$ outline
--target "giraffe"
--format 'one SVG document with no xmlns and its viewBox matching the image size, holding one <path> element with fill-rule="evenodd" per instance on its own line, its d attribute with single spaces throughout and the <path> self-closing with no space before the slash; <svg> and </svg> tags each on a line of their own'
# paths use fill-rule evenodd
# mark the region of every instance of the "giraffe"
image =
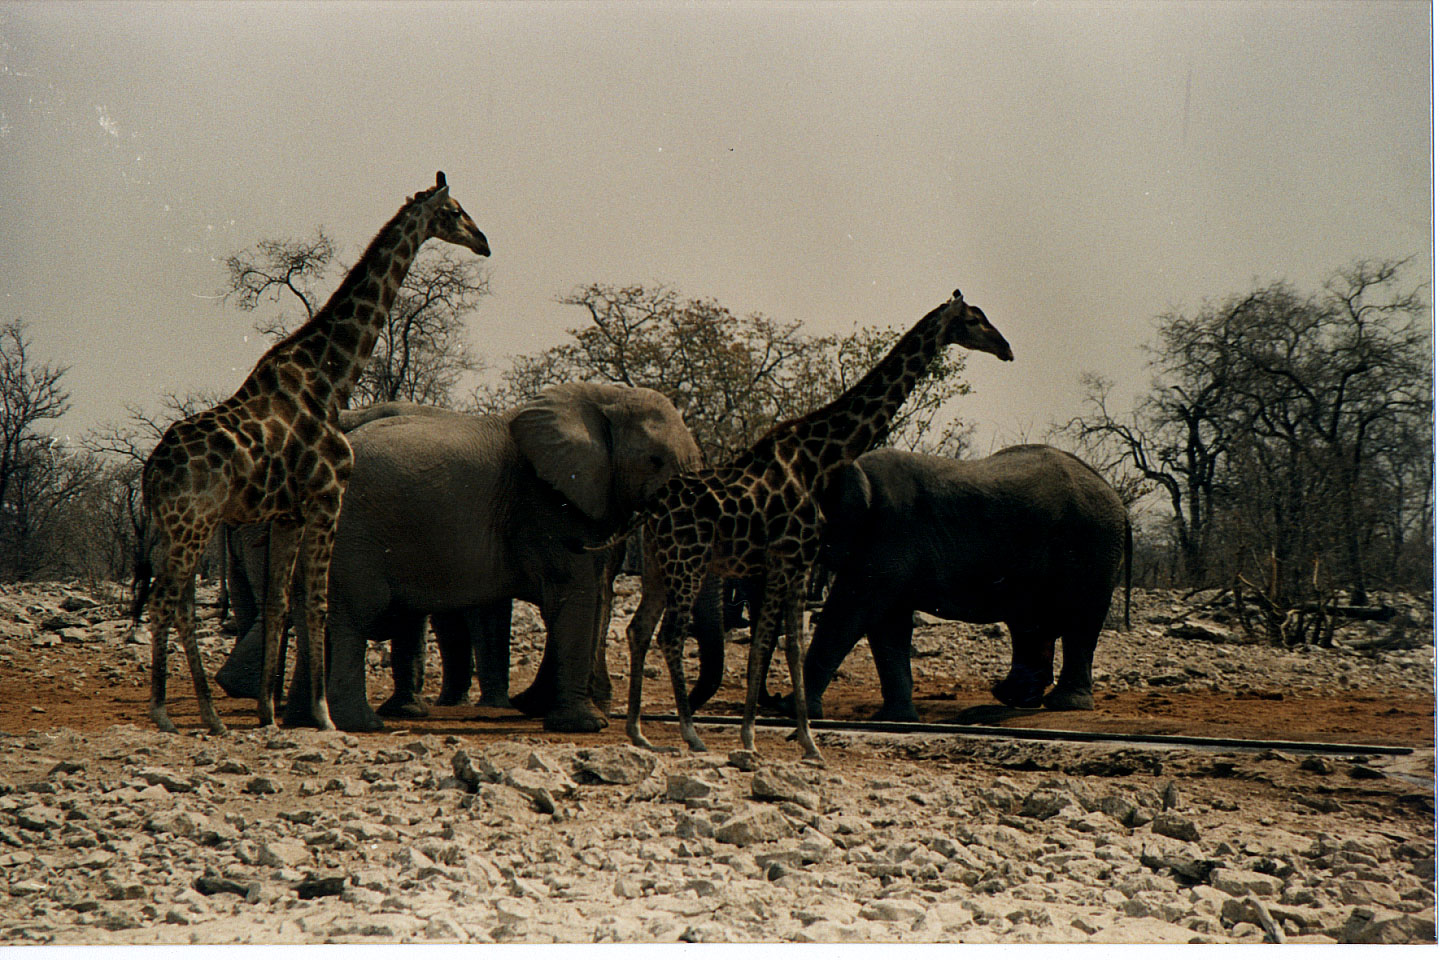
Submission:
<svg viewBox="0 0 1440 960">
<path fill-rule="evenodd" d="M 489 257 L 488 241 L 449 191 L 442 171 L 433 187 L 411 196 L 375 237 L 328 301 L 309 321 L 267 351 L 235 394 L 211 409 L 171 424 L 146 462 L 142 477 L 143 498 L 159 564 L 151 586 L 151 552 L 143 545 L 137 567 L 134 613 L 137 624 L 148 595 L 152 634 L 151 718 L 164 732 L 176 731 L 166 711 L 167 635 L 172 625 L 186 653 L 202 719 L 215 734 L 226 729 L 215 710 L 193 632 L 194 572 L 206 544 L 221 523 L 272 522 L 265 605 L 266 633 L 258 711 L 261 726 L 273 725 L 278 682 L 277 656 L 297 555 L 303 564 L 313 716 L 321 729 L 332 729 L 325 692 L 324 645 L 329 564 L 335 527 L 352 464 L 352 453 L 336 420 L 373 350 L 380 328 L 421 245 L 432 236 Z"/>
<path fill-rule="evenodd" d="M 646 571 L 641 602 L 627 632 L 631 655 L 627 732 L 635 746 L 656 749 L 641 733 L 640 714 L 643 663 L 657 621 L 663 612 L 659 642 L 669 668 L 683 739 L 694 752 L 707 749 L 694 728 L 684 680 L 681 645 L 699 584 L 707 571 L 730 577 L 764 577 L 764 600 L 752 626 L 745 707 L 741 730 L 742 747 L 753 752 L 756 703 L 782 619 L 787 639 L 785 650 L 794 690 L 803 690 L 800 595 L 805 575 L 817 557 L 823 516 L 816 499 L 838 472 L 886 437 L 891 420 L 936 356 L 950 343 L 991 354 L 1007 362 L 1014 358 L 1008 343 L 979 308 L 967 304 L 958 289 L 951 298 L 920 319 L 873 369 L 835 400 L 808 415 L 779 424 L 728 465 L 675 476 L 649 501 L 637 523 L 645 529 Z M 796 698 L 797 737 L 806 760 L 822 760 L 811 737 L 803 697 Z"/>
</svg>

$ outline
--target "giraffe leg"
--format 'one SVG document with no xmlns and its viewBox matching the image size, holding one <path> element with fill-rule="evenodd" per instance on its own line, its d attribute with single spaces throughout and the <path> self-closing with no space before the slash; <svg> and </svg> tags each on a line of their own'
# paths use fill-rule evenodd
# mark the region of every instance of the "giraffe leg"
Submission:
<svg viewBox="0 0 1440 960">
<path fill-rule="evenodd" d="M 802 748 L 804 760 L 823 763 L 823 759 L 812 739 L 808 721 L 808 702 L 803 693 L 805 689 L 803 682 L 803 658 L 804 654 L 803 635 L 802 594 L 794 593 L 786 599 L 786 653 L 792 684 L 792 690 L 803 692 L 795 697 L 795 713 L 797 724 L 797 737 Z"/>
<path fill-rule="evenodd" d="M 278 662 L 280 639 L 288 626 L 287 617 L 300 528 L 291 521 L 272 520 L 269 538 L 268 577 L 263 611 L 265 640 L 257 706 L 260 727 L 274 726 L 275 721 L 275 707 L 279 692 L 280 666 Z"/>
<path fill-rule="evenodd" d="M 180 544 L 168 535 L 163 565 L 156 581 L 149 608 L 152 634 L 152 687 L 150 714 L 159 729 L 166 732 L 177 732 L 166 708 L 166 693 L 168 674 L 168 634 L 172 625 L 190 664 L 202 717 L 213 732 L 223 733 L 225 728 L 214 709 L 203 665 L 193 633 L 193 576 L 208 537 L 201 531 L 189 532 Z"/>
<path fill-rule="evenodd" d="M 178 614 L 178 594 L 172 587 L 168 562 L 156 580 L 149 605 L 149 613 L 152 642 L 151 696 L 149 707 L 150 716 L 160 730 L 174 734 L 177 730 L 166 709 L 166 696 L 168 665 L 168 633 Z"/>
<path fill-rule="evenodd" d="M 665 611 L 665 585 L 651 539 L 647 536 L 644 540 L 645 557 L 642 572 L 642 599 L 626 630 L 630 656 L 626 728 L 627 736 L 635 746 L 654 751 L 658 749 L 643 736 L 640 719 L 643 697 L 643 675 L 644 661 L 654 634 L 657 622 Z"/>
<path fill-rule="evenodd" d="M 196 691 L 197 703 L 201 718 L 213 734 L 222 735 L 228 732 L 214 707 L 205 669 L 194 633 L 194 594 L 195 586 L 193 577 L 186 581 L 180 600 L 180 608 L 176 624 L 176 635 L 185 653 Z"/>
<path fill-rule="evenodd" d="M 789 592 L 771 578 L 767 578 L 766 594 L 752 628 L 752 638 L 747 663 L 747 690 L 741 729 L 742 749 L 754 751 L 754 726 L 759 690 L 765 679 L 764 670 L 768 669 L 776 637 L 781 606 Z"/>
<path fill-rule="evenodd" d="M 329 731 L 335 729 L 329 712 L 326 686 L 325 649 L 328 606 L 328 578 L 338 513 L 326 512 L 307 520 L 302 541 L 302 557 L 306 607 L 307 640 L 305 654 L 310 666 L 310 694 L 311 714 L 320 730 Z"/>
<path fill-rule="evenodd" d="M 693 590 L 681 594 L 667 612 L 660 629 L 660 645 L 665 658 L 671 679 L 681 734 L 683 739 L 693 752 L 707 752 L 706 747 L 694 727 L 684 672 L 683 657 L 683 646 L 690 620 L 695 594 Z"/>
</svg>

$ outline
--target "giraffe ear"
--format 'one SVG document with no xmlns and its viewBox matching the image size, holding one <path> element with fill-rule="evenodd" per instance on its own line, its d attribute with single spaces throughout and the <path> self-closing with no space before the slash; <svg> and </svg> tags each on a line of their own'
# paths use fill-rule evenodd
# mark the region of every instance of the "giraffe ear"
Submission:
<svg viewBox="0 0 1440 960">
<path fill-rule="evenodd" d="M 608 511 L 611 497 L 611 448 L 609 423 L 595 404 L 574 396 L 562 386 L 544 390 L 540 398 L 525 405 L 513 414 L 509 426 L 512 437 L 539 477 L 592 519 L 602 519 Z"/>
</svg>

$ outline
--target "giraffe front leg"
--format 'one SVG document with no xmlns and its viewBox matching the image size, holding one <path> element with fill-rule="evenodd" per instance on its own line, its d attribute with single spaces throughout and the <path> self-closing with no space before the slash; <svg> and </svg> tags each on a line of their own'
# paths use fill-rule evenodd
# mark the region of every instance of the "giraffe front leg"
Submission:
<svg viewBox="0 0 1440 960">
<path fill-rule="evenodd" d="M 802 759 L 823 764 L 823 758 L 812 739 L 808 719 L 808 704 L 803 681 L 803 661 L 804 657 L 802 595 L 797 592 L 786 600 L 786 655 L 792 682 L 792 691 L 800 691 L 794 698 L 798 740 L 803 751 Z"/>
<path fill-rule="evenodd" d="M 643 675 L 644 663 L 655 629 L 657 620 L 663 609 L 663 587 L 646 582 L 641 602 L 627 628 L 627 637 L 630 655 L 626 727 L 626 733 L 633 745 L 653 752 L 658 749 L 643 735 L 641 728 L 641 717 L 643 698 Z"/>
<path fill-rule="evenodd" d="M 287 619 L 291 587 L 296 558 L 300 528 L 292 522 L 276 520 L 271 523 L 267 564 L 268 574 L 263 612 L 264 624 L 264 646 L 257 709 L 260 727 L 273 726 L 283 667 L 279 662 L 280 640 L 288 626 Z"/>
<path fill-rule="evenodd" d="M 306 656 L 310 667 L 310 694 L 311 714 L 319 730 L 330 731 L 335 729 L 328 707 L 325 661 L 326 630 L 328 615 L 328 578 L 337 516 L 328 513 L 307 523 L 303 540 L 302 560 L 305 591 L 307 632 L 305 650 L 296 654 Z"/>
</svg>

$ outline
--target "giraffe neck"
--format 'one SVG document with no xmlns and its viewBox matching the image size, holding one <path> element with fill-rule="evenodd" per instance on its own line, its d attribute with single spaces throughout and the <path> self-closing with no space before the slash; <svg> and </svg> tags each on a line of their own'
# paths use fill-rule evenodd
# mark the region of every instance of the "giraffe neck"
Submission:
<svg viewBox="0 0 1440 960">
<path fill-rule="evenodd" d="M 403 207 L 378 233 L 323 307 L 307 322 L 270 350 L 257 366 L 246 386 L 257 383 L 263 391 L 272 377 L 264 370 L 288 367 L 302 380 L 304 398 L 317 412 L 343 409 L 373 350 L 377 338 L 424 238 L 419 229 L 418 205 L 412 202 Z M 279 378 L 284 385 L 289 378 Z"/>
<path fill-rule="evenodd" d="M 885 439 L 893 418 L 944 346 L 942 306 L 930 312 L 905 333 L 887 355 L 860 380 L 830 403 L 795 423 L 795 432 L 805 446 L 817 454 L 821 468 L 830 465 L 843 466 Z"/>
</svg>

